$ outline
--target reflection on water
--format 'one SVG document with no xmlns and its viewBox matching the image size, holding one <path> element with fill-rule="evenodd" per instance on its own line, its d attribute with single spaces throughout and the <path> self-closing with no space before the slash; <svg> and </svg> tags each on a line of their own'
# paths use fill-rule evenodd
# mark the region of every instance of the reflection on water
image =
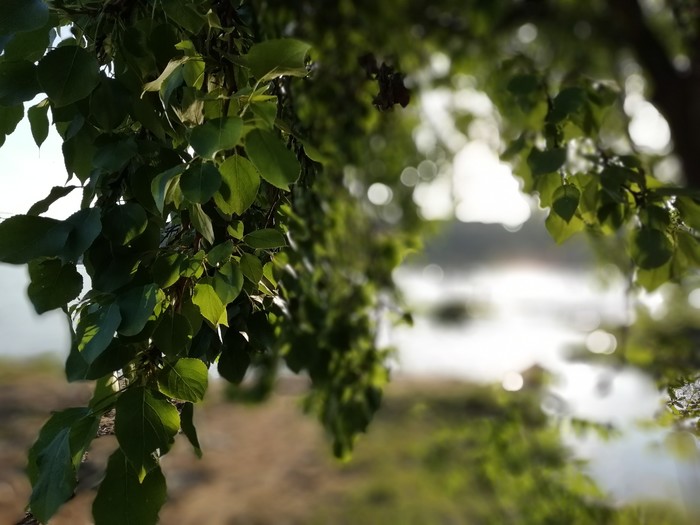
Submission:
<svg viewBox="0 0 700 525">
<path fill-rule="evenodd" d="M 506 390 L 516 390 L 523 373 L 535 365 L 553 373 L 553 383 L 543 401 L 543 409 L 555 418 L 578 418 L 614 427 L 620 434 L 609 440 L 594 432 L 576 433 L 565 429 L 564 437 L 577 457 L 588 461 L 586 469 L 603 489 L 616 501 L 666 499 L 680 503 L 690 510 L 696 501 L 686 497 L 690 489 L 700 490 L 697 448 L 693 449 L 692 461 L 674 456 L 665 444 L 670 431 L 639 423 L 652 421 L 664 407 L 662 397 L 653 380 L 633 368 L 617 369 L 567 361 L 567 349 L 575 346 L 599 353 L 612 353 L 617 345 L 614 336 L 599 328 L 603 323 L 628 324 L 633 320 L 624 283 L 602 286 L 592 273 L 566 271 L 543 266 L 489 267 L 466 273 L 445 275 L 433 264 L 425 269 L 403 268 L 396 272 L 395 278 L 415 316 L 414 327 L 400 327 L 386 332 L 384 340 L 399 349 L 394 366 L 397 374 L 441 376 L 480 382 L 501 382 Z M 443 301 L 467 304 L 470 315 L 461 323 L 441 323 L 430 314 Z"/>
</svg>

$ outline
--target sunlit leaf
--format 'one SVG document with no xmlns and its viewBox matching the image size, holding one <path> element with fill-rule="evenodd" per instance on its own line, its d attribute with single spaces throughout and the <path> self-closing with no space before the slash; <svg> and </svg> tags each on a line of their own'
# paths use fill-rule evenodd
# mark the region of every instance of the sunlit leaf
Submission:
<svg viewBox="0 0 700 525">
<path fill-rule="evenodd" d="M 257 43 L 252 46 L 245 57 L 247 65 L 249 66 L 254 77 L 260 80 L 269 80 L 283 75 L 300 76 L 306 76 L 306 58 L 312 46 L 296 39 L 286 38 L 284 39 L 272 39 Z"/>
<path fill-rule="evenodd" d="M 180 358 L 172 365 L 167 365 L 160 374 L 158 379 L 158 383 L 160 391 L 169 397 L 172 398 L 196 403 L 202 401 L 208 385 L 208 370 L 205 364 L 199 359 L 187 358 Z"/>
<path fill-rule="evenodd" d="M 222 176 L 222 183 L 214 197 L 215 203 L 224 213 L 242 215 L 253 203 L 256 199 L 260 183 L 260 175 L 252 163 L 240 155 L 234 155 L 226 160 L 219 168 Z"/>
<path fill-rule="evenodd" d="M 261 177 L 274 186 L 287 191 L 290 185 L 296 182 L 300 174 L 300 165 L 294 153 L 285 146 L 274 132 L 267 130 L 255 129 L 246 136 L 246 150 L 250 159 L 257 169 Z"/>
</svg>

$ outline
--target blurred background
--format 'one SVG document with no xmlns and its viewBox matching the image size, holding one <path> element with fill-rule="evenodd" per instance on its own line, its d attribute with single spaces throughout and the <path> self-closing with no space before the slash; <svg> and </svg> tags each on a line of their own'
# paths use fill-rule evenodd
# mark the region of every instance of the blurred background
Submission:
<svg viewBox="0 0 700 525">
<path fill-rule="evenodd" d="M 338 2 L 352 32 L 386 38 L 387 57 L 409 38 L 428 42 L 420 52 L 401 54 L 413 100 L 407 109 L 378 124 L 379 117 L 348 113 L 348 123 L 361 122 L 362 144 L 350 129 L 334 130 L 336 96 L 316 94 L 332 142 L 343 152 L 342 186 L 362 208 L 387 248 L 402 231 L 412 231 L 414 249 L 403 252 L 391 278 L 402 300 L 380 296 L 385 313 L 378 321 L 377 346 L 394 348 L 388 363 L 392 377 L 381 409 L 349 462 L 333 461 L 320 426 L 300 410 L 307 379 L 282 373 L 268 402 L 253 405 L 227 402 L 227 388 L 215 379 L 196 419 L 204 456 L 199 461 L 181 439 L 163 462 L 170 493 L 160 521 L 166 524 L 444 523 L 448 524 L 637 523 L 676 524 L 700 522 L 700 462 L 693 424 L 670 414 L 694 415 L 700 396 L 689 382 L 674 384 L 700 366 L 695 350 L 700 338 L 700 282 L 692 277 L 645 294 L 632 286 L 625 268 L 624 248 L 577 236 L 560 247 L 549 237 L 537 196 L 523 193 L 525 185 L 499 157 L 512 135 L 487 92 L 497 57 L 526 56 L 543 69 L 563 63 L 612 76 L 620 83 L 620 115 L 609 121 L 608 132 L 619 132 L 618 151 L 646 155 L 659 179 L 679 181 L 679 160 L 673 156 L 670 128 L 651 100 L 648 77 L 629 52 L 609 53 L 603 24 L 611 25 L 596 1 L 589 11 L 565 1 L 566 23 L 527 9 L 500 27 L 498 39 L 466 42 L 469 35 L 483 38 L 505 5 L 526 6 L 527 1 L 482 6 L 468 24 L 450 12 L 454 1 L 394 14 L 408 30 L 398 35 L 381 33 L 370 25 L 391 19 L 385 12 L 373 22 L 349 2 Z M 26 298 L 27 269 L 2 265 L 0 277 L 0 522 L 13 523 L 20 519 L 31 488 L 23 473 L 25 453 L 50 410 L 86 403 L 90 384 L 66 384 L 61 369 L 70 345 L 68 321 L 60 311 L 37 316 Z M 38 153 L 25 120 L 0 148 L 0 217 L 24 212 L 65 178 L 59 137 L 53 131 Z M 89 505 L 115 438 L 97 439 L 83 468 L 78 494 L 51 522 L 57 524 L 90 524 Z M 328 35 L 314 34 L 322 68 L 324 55 L 349 53 L 337 43 L 345 36 L 327 23 Z M 662 2 L 642 2 L 647 15 L 676 46 Z M 47 215 L 64 219 L 79 206 L 80 195 L 70 195 L 52 206 Z M 289 30 L 310 39 L 316 19 L 331 15 L 307 6 L 308 19 Z M 353 94 L 370 106 L 376 87 L 364 85 Z M 357 57 L 345 57 L 335 65 L 357 70 Z M 689 67 L 678 50 L 677 68 Z M 453 51 L 481 45 L 473 54 Z M 352 134 L 354 149 L 341 147 Z M 377 42 L 367 42 L 370 51 L 383 47 Z"/>
</svg>

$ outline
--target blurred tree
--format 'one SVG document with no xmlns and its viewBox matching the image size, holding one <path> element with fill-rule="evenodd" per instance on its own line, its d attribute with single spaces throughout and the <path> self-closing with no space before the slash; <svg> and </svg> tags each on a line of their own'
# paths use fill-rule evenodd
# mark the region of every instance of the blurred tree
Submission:
<svg viewBox="0 0 700 525">
<path fill-rule="evenodd" d="M 559 243 L 580 230 L 625 246 L 635 282 L 649 290 L 682 277 L 698 265 L 700 154 L 695 143 L 700 127 L 699 11 L 697 2 L 574 1 L 367 2 L 180 0 L 6 0 L 0 28 L 0 142 L 25 115 L 24 104 L 43 94 L 26 112 L 37 146 L 45 140 L 51 122 L 60 135 L 70 184 L 59 186 L 29 210 L 0 224 L 0 262 L 30 265 L 30 297 L 38 313 L 61 307 L 74 322 L 73 344 L 65 369 L 69 380 L 97 380 L 95 395 L 89 406 L 53 414 L 30 453 L 31 510 L 43 522 L 73 493 L 77 465 L 98 429 L 102 415 L 114 409 L 118 450 L 113 454 L 94 506 L 95 523 L 154 523 L 166 492 L 158 461 L 181 428 L 199 455 L 192 405 L 204 397 L 210 365 L 231 383 L 234 398 L 263 399 L 274 383 L 279 361 L 311 378 L 307 407 L 317 414 L 333 437 L 335 454 L 346 455 L 377 409 L 386 378 L 385 352 L 375 347 L 375 324 L 385 305 L 380 299 L 391 289 L 391 271 L 415 244 L 421 222 L 412 200 L 415 186 L 448 172 L 455 146 L 442 121 L 418 149 L 412 135 L 422 94 L 445 90 L 464 95 L 484 93 L 498 106 L 490 116 L 499 126 L 498 150 L 549 214 L 546 228 Z M 673 138 L 673 148 L 649 148 L 631 126 L 650 103 L 664 114 Z M 82 208 L 63 222 L 42 216 L 53 202 L 78 188 L 83 192 Z M 455 110 L 454 130 L 469 139 L 475 114 Z M 689 188 L 668 180 L 668 159 L 677 156 Z M 81 296 L 80 260 L 91 278 L 90 291 Z M 239 386 L 247 374 L 253 385 Z"/>
</svg>

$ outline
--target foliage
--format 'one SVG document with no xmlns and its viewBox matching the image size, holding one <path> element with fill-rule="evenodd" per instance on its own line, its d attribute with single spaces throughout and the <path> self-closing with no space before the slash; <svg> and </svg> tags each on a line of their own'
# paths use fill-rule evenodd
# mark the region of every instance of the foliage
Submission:
<svg viewBox="0 0 700 525">
<path fill-rule="evenodd" d="M 591 481 L 582 475 L 562 445 L 558 430 L 539 409 L 541 398 L 537 389 L 529 387 L 518 393 L 506 393 L 500 386 L 434 385 L 397 385 L 394 391 L 390 390 L 372 432 L 360 442 L 352 462 L 339 469 L 345 480 L 342 496 L 331 502 L 319 502 L 319 511 L 313 523 L 423 523 L 427 522 L 500 524 L 505 523 L 539 524 L 544 523 L 609 524 L 644 523 L 686 523 L 681 513 L 670 507 L 630 504 L 614 507 L 599 493 Z"/>
<path fill-rule="evenodd" d="M 41 147 L 52 124 L 60 135 L 69 180 L 27 211 L 0 224 L 0 262 L 30 265 L 30 298 L 38 312 L 62 307 L 73 323 L 72 348 L 65 367 L 68 380 L 96 380 L 95 396 L 88 407 L 55 414 L 44 428 L 30 458 L 33 479 L 32 512 L 45 521 L 71 493 L 77 464 L 102 413 L 115 409 L 118 444 L 93 509 L 98 524 L 112 521 L 111 507 L 138 509 L 118 519 L 154 522 L 166 487 L 158 465 L 181 427 L 199 455 L 192 406 L 205 396 L 209 366 L 231 383 L 230 397 L 253 400 L 267 396 L 281 363 L 312 380 L 306 405 L 332 434 L 336 455 L 346 456 L 378 407 L 387 372 L 373 336 L 382 291 L 391 288 L 391 270 L 413 242 L 421 218 L 413 206 L 414 182 L 401 181 L 401 170 L 420 161 L 409 130 L 417 114 L 384 111 L 409 102 L 401 71 L 411 71 L 413 86 L 426 90 L 469 83 L 497 104 L 503 156 L 549 214 L 546 227 L 558 243 L 585 229 L 602 242 L 622 245 L 635 282 L 649 291 L 685 275 L 700 263 L 697 235 L 700 226 L 698 190 L 658 181 L 658 159 L 626 137 L 630 119 L 624 108 L 630 68 L 644 69 L 654 89 L 649 98 L 665 113 L 688 184 L 699 186 L 700 158 L 693 138 L 699 134 L 697 12 L 683 2 L 673 2 L 673 17 L 646 15 L 634 0 L 582 4 L 568 1 L 420 2 L 238 2 L 222 0 L 49 0 L 9 1 L 0 25 L 0 146 L 26 113 L 35 142 Z M 422 184 L 448 169 L 451 147 L 436 136 L 433 147 L 424 149 L 433 169 L 419 173 Z M 64 221 L 43 216 L 52 203 L 80 187 L 82 208 Z M 376 206 L 366 199 L 366 188 L 376 181 L 392 190 L 390 202 Z M 438 52 L 450 57 L 453 76 L 436 73 L 427 65 Z M 676 53 L 689 59 L 690 75 L 677 70 L 669 56 Z M 80 262 L 90 277 L 90 290 L 81 295 Z M 475 117 L 467 113 L 454 122 L 466 130 Z M 609 21 L 625 19 L 620 31 Z"/>
</svg>

